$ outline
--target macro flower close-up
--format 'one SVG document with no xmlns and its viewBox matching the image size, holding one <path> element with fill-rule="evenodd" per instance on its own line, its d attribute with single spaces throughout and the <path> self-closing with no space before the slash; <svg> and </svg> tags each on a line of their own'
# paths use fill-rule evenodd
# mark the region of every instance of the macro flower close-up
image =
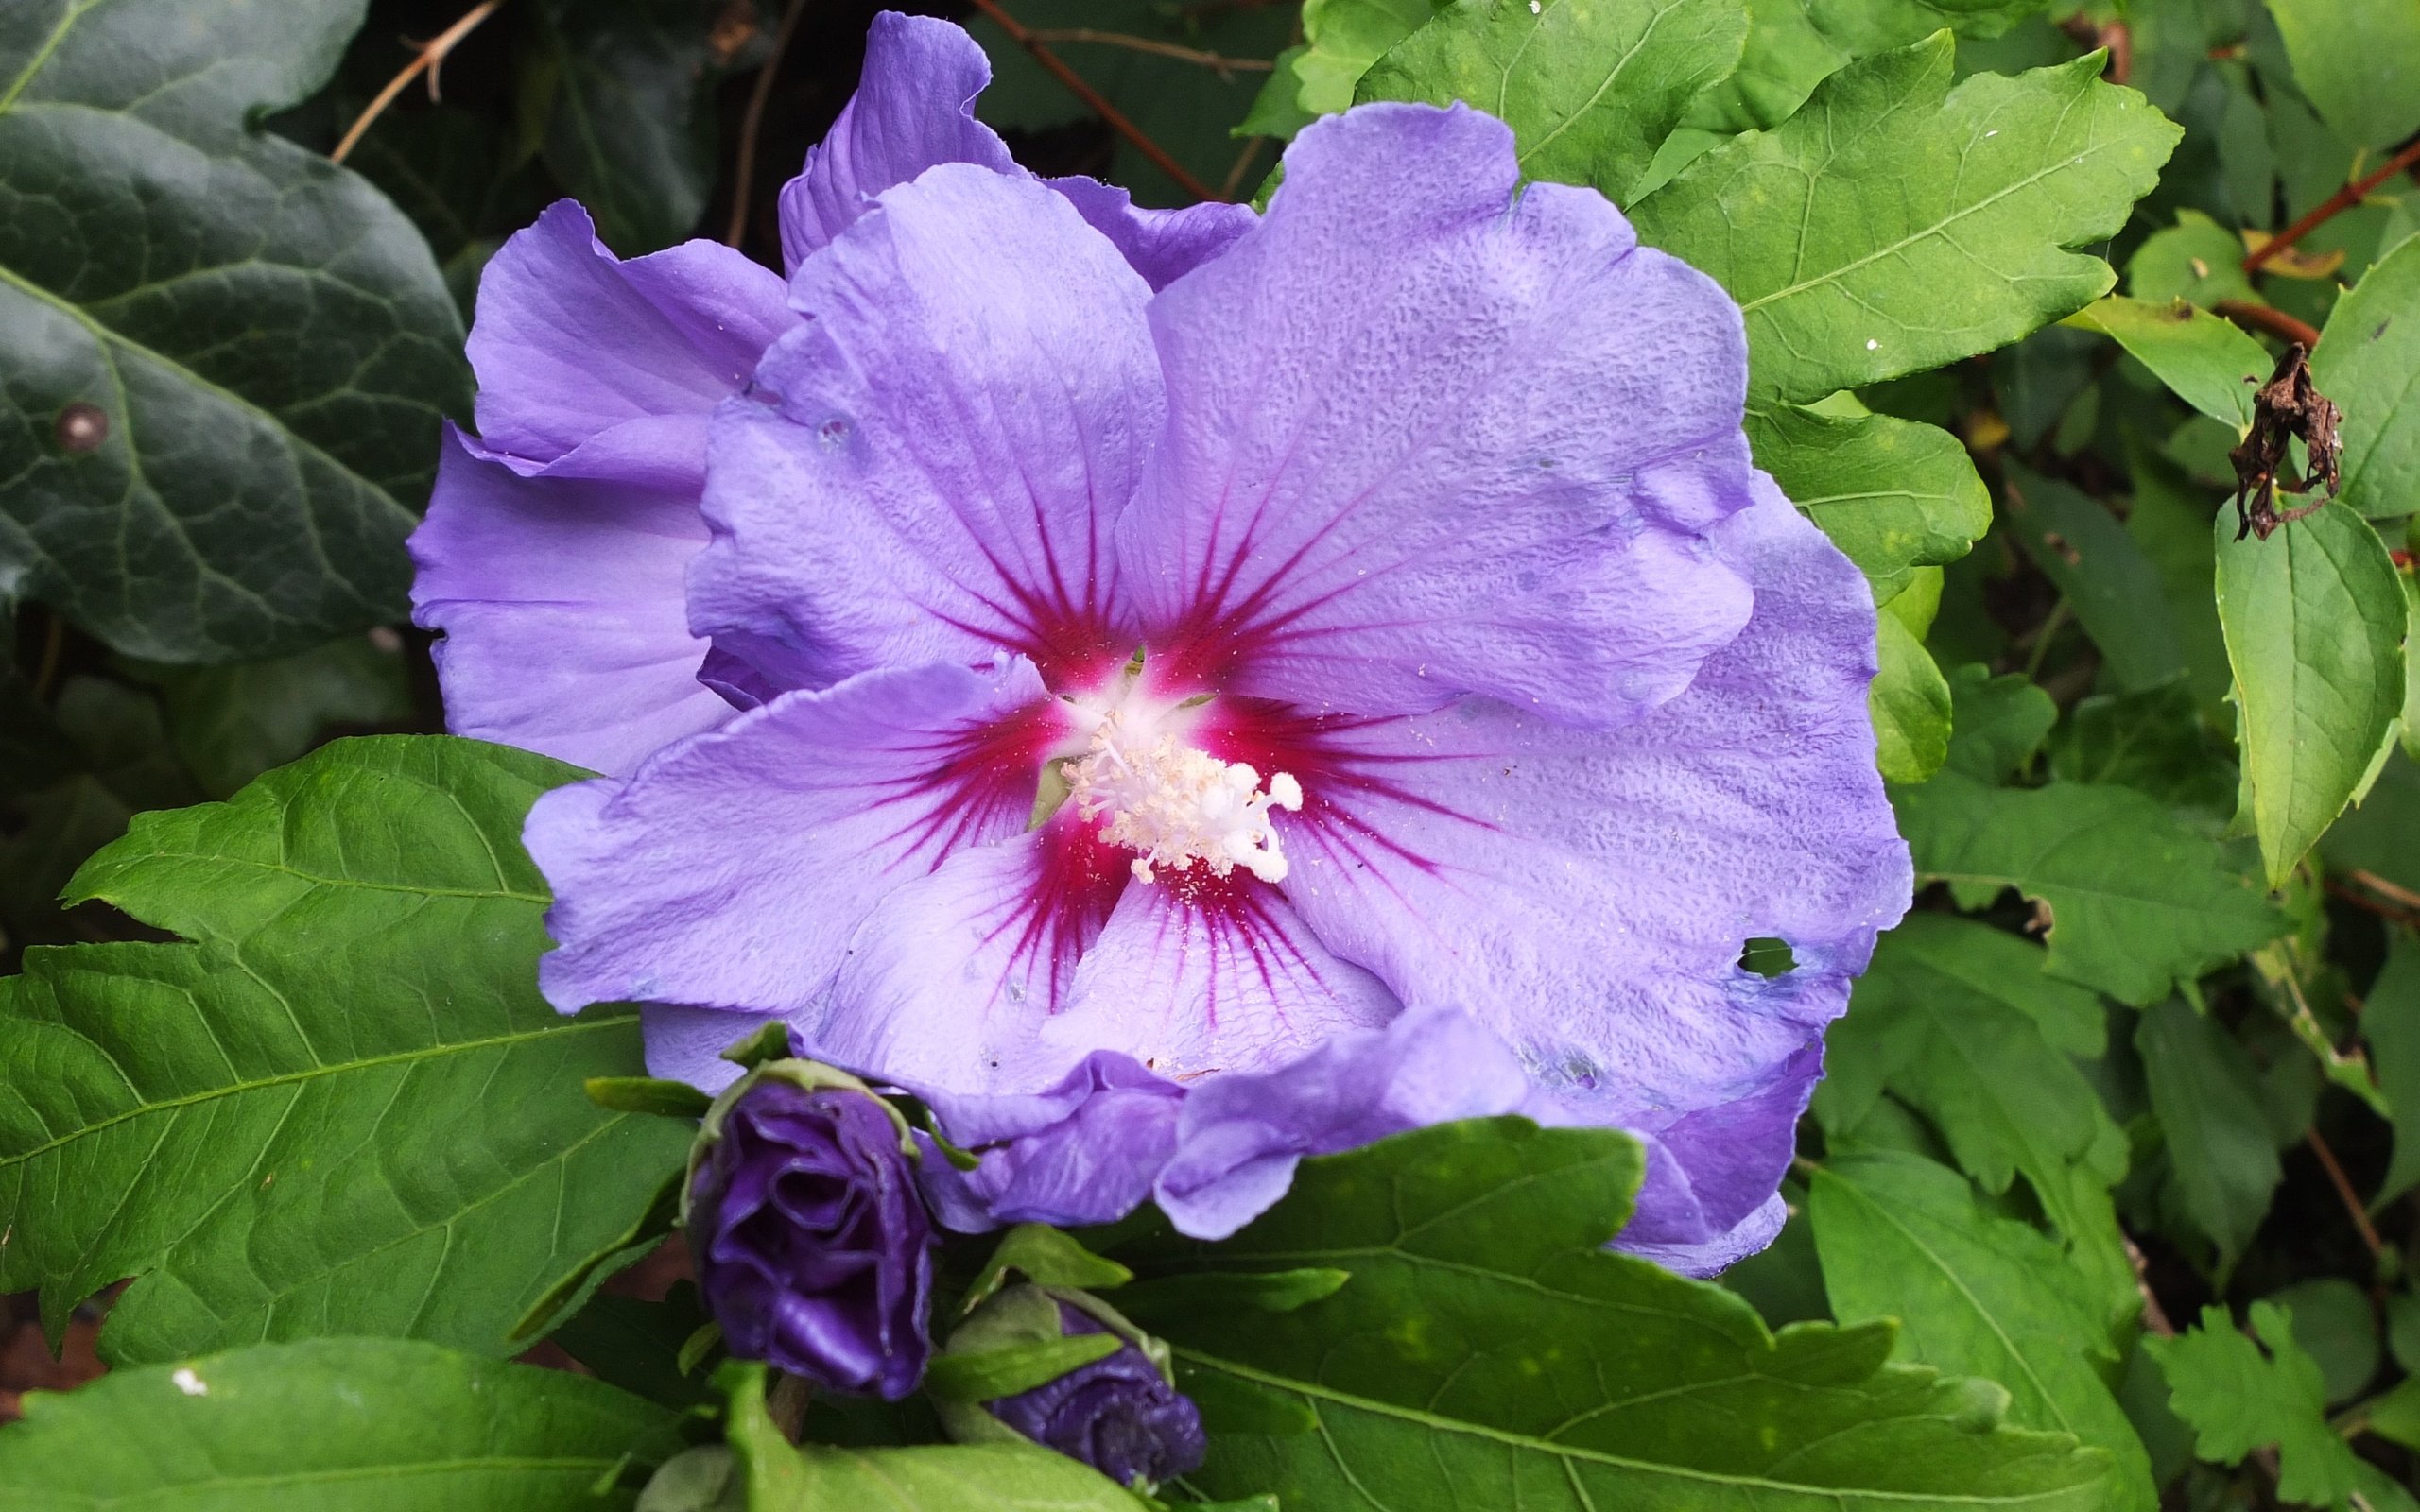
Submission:
<svg viewBox="0 0 2420 1512">
<path fill-rule="evenodd" d="M 625 420 L 585 444 L 675 432 L 703 468 L 689 555 L 579 492 L 544 522 L 683 587 L 687 639 L 642 675 L 614 648 L 553 644 L 593 689 L 569 708 L 631 708 L 684 657 L 723 709 L 685 693 L 603 779 L 543 798 L 527 835 L 557 895 L 542 984 L 557 1006 L 647 1003 L 653 1070 L 714 1087 L 719 1049 L 776 1016 L 813 1056 L 933 1101 L 1037 1097 L 1076 1079 L 1138 1084 L 1170 1104 L 1328 1052 L 1331 1077 L 1385 1106 L 1409 1037 L 1464 1015 L 1520 1074 L 1464 1077 L 1451 1116 L 1504 1111 L 1625 1128 L 1651 1142 L 1649 1190 L 1622 1244 L 1686 1269 L 1713 1269 L 1771 1238 L 1792 1125 L 1820 1073 L 1822 1030 L 1909 890 L 1908 864 L 1873 766 L 1874 610 L 1863 578 L 1750 463 L 1740 427 L 1747 358 L 1737 304 L 1703 274 L 1650 249 L 1594 190 L 1521 182 L 1509 130 L 1467 107 L 1368 106 L 1305 129 L 1264 215 L 1227 210 L 1172 263 L 1135 257 L 1132 222 L 996 162 L 962 112 L 981 58 L 954 27 L 890 17 L 856 102 L 788 194 L 786 324 L 709 412 Z M 495 683 L 458 649 L 449 551 L 492 521 L 535 519 L 449 490 L 420 536 L 422 613 L 448 629 L 442 668 L 457 729 L 503 730 L 531 679 Z M 1093 1189 L 1136 1194 L 1217 1156 L 1168 1120 L 1102 1117 L 1053 1143 Z M 532 410 L 599 412 L 619 343 L 559 321 L 562 375 L 499 380 Z M 581 558 L 483 539 L 475 570 L 502 582 L 579 573 Z M 481 292 L 480 332 L 536 321 L 510 247 Z M 1254 1161 L 1341 1146 L 1308 1111 L 1276 1121 Z M 1193 1214 L 1203 1232 L 1232 1230 L 1283 1178 Z M 1741 966 L 1750 940 L 1786 940 L 1793 965 L 1775 977 Z M 543 610 L 488 605 L 543 639 Z M 539 477 L 479 464 L 506 490 Z"/>
</svg>

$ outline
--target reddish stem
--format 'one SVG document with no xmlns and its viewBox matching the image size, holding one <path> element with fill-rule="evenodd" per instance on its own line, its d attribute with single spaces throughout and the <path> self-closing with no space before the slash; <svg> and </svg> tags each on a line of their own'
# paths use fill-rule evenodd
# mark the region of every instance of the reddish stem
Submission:
<svg viewBox="0 0 2420 1512">
<path fill-rule="evenodd" d="M 2420 140 L 2415 140 L 2372 173 L 2348 183 L 2242 259 L 2241 267 L 2246 274 L 2254 273 L 2309 232 L 2336 215 L 2361 202 L 2368 193 L 2399 172 L 2420 163 Z"/>
<path fill-rule="evenodd" d="M 2306 1132 L 2307 1143 L 2319 1160 L 2361 1237 L 2374 1258 L 2383 1255 L 2383 1243 L 2349 1178 L 2330 1147 L 2314 1125 Z"/>
<path fill-rule="evenodd" d="M 1187 193 L 1201 200 L 1219 200 L 1223 198 L 1194 176 L 1067 65 L 1050 48 L 994 0 L 972 0 L 975 7 L 1028 52 L 1077 97 L 1104 119 L 1111 128 L 1139 150 Z"/>
<path fill-rule="evenodd" d="M 2221 300 L 2212 305 L 2213 311 L 2250 331 L 2271 335 L 2292 343 L 2299 343 L 2308 351 L 2315 348 L 2321 336 L 2317 329 L 2288 314 L 2271 307 L 2240 301 Z"/>
</svg>

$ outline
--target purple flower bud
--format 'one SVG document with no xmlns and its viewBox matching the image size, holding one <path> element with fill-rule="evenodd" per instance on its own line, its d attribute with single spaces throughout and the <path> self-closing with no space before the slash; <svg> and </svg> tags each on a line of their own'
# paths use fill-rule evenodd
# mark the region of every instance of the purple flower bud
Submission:
<svg viewBox="0 0 2420 1512">
<path fill-rule="evenodd" d="M 887 1107 L 862 1089 L 837 1085 L 801 1086 L 776 1066 L 757 1074 L 709 1125 L 690 1179 L 688 1230 L 702 1295 L 733 1355 L 760 1360 L 829 1389 L 899 1400 L 917 1388 L 930 1351 L 925 1322 L 932 1275 L 930 1221 L 916 1190 L 898 1124 Z"/>
<path fill-rule="evenodd" d="M 1205 1435 L 1195 1404 L 1173 1386 L 1145 1351 L 1130 1342 L 1114 1353 L 1035 1388 L 983 1404 L 992 1417 L 1028 1438 L 1089 1465 L 1120 1486 L 1162 1482 L 1200 1468 L 1206 1451 Z M 1059 1307 L 1065 1336 L 1110 1332 L 1102 1323 L 1063 1301 Z"/>
</svg>

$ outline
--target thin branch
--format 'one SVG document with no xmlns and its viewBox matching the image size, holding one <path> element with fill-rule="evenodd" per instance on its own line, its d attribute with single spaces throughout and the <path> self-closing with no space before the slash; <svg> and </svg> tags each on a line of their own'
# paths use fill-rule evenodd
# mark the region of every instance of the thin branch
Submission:
<svg viewBox="0 0 2420 1512">
<path fill-rule="evenodd" d="M 804 9 L 805 0 L 789 0 L 772 41 L 769 53 L 758 70 L 741 122 L 735 169 L 733 206 L 724 239 L 724 244 L 736 249 L 743 237 L 751 204 L 757 145 L 764 115 L 781 61 L 793 37 Z"/>
<path fill-rule="evenodd" d="M 1143 37 L 1085 27 L 1029 28 L 1028 34 L 1037 42 L 1091 43 L 1117 47 L 1160 56 L 1211 69 L 1223 77 L 1235 72 L 1269 72 L 1274 69 L 1273 60 L 1230 57 Z"/>
<path fill-rule="evenodd" d="M 1089 108 L 1100 114 L 1106 123 L 1189 194 L 1201 200 L 1218 200 L 1221 198 L 1201 181 L 1083 79 L 1029 30 L 1012 17 L 994 0 L 972 0 L 975 7 L 996 25 Z"/>
<path fill-rule="evenodd" d="M 2403 893 L 2404 889 L 2394 888 L 2386 901 L 2372 897 L 2331 875 L 2325 878 L 2324 886 L 2328 894 L 2388 920 L 2420 930 L 2420 907 L 2400 905 L 2393 900 L 2395 893 Z M 2357 872 L 2352 874 L 2358 881 L 2366 874 Z"/>
<path fill-rule="evenodd" d="M 2256 273 L 2261 266 L 2321 224 L 2343 211 L 2359 204 L 2370 192 L 2397 173 L 2420 164 L 2420 141 L 2414 141 L 2372 173 L 2348 183 L 2244 257 L 2240 265 L 2246 274 Z"/>
<path fill-rule="evenodd" d="M 433 97 L 437 70 L 447 55 L 503 4 L 505 0 L 482 0 L 440 34 L 423 45 L 415 58 L 376 94 L 330 154 L 331 162 L 341 163 L 374 122 L 418 76 L 428 73 Z"/>
<path fill-rule="evenodd" d="M 2356 1191 L 2333 1151 L 2314 1125 L 2306 1132 L 2306 1142 L 2325 1171 L 2365 1244 L 2376 1260 L 2383 1256 L 2383 1244 Z"/>
<path fill-rule="evenodd" d="M 2316 346 L 2321 335 L 2314 327 L 2286 313 L 2268 306 L 2241 301 L 2220 300 L 2211 306 L 2213 311 L 2247 330 L 2258 334 L 2266 334 L 2311 349 Z"/>
<path fill-rule="evenodd" d="M 2351 881 L 2406 907 L 2420 910 L 2420 894 L 2392 882 L 2369 870 L 2354 869 L 2345 873 Z"/>
<path fill-rule="evenodd" d="M 2152 1289 L 2148 1279 L 2148 1259 L 2131 1237 L 2121 1233 L 2121 1242 L 2135 1275 L 2143 1306 L 2142 1320 L 2145 1328 L 2154 1335 L 2163 1338 L 2173 1337 L 2177 1332 Z"/>
<path fill-rule="evenodd" d="M 1237 196 L 1247 170 L 1254 161 L 1268 138 L 1256 136 L 1247 139 L 1221 184 L 1220 198 L 1233 201 Z"/>
</svg>

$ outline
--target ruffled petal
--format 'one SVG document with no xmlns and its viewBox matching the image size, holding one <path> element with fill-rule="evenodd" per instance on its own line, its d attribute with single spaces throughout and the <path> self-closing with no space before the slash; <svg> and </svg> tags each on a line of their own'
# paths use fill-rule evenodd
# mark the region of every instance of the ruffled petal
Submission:
<svg viewBox="0 0 2420 1512">
<path fill-rule="evenodd" d="M 1062 177 L 1044 181 L 1069 199 L 1085 220 L 1113 243 L 1155 292 L 1223 252 L 1258 222 L 1258 215 L 1246 204 L 1209 202 L 1173 209 L 1137 208 L 1127 189 L 1086 177 Z"/>
<path fill-rule="evenodd" d="M 716 537 L 690 576 L 692 627 L 706 634 L 748 636 L 761 666 L 767 645 L 786 652 L 785 675 L 814 686 L 872 667 L 928 661 L 980 662 L 1001 645 L 1033 658 L 1055 679 L 1073 661 L 1123 659 L 1134 643 L 1111 627 L 1109 526 L 1130 497 L 1162 408 L 1144 318 L 1147 286 L 1063 198 L 1039 185 L 966 165 L 942 165 L 897 190 L 798 270 L 793 294 L 815 319 L 769 352 L 757 379 L 768 404 L 735 400 L 717 416 L 705 508 Z"/>
<path fill-rule="evenodd" d="M 1054 711 L 1030 662 L 1006 661 L 985 673 L 943 664 L 869 673 L 823 692 L 792 693 L 656 755 L 629 779 L 580 783 L 543 795 L 528 816 L 524 840 L 556 894 L 546 922 L 560 947 L 541 959 L 541 988 L 564 1012 L 599 1001 L 648 1001 L 797 1016 L 821 1000 L 858 923 L 888 890 L 929 871 L 954 850 L 1018 834 L 1031 810 L 1040 745 L 1057 737 Z"/>
<path fill-rule="evenodd" d="M 586 211 L 564 199 L 507 241 L 484 268 L 468 353 L 480 383 L 475 412 L 485 446 L 524 465 L 545 464 L 625 426 L 640 433 L 618 441 L 624 476 L 639 466 L 657 483 L 678 473 L 699 479 L 704 461 L 695 428 L 661 425 L 664 416 L 702 416 L 746 383 L 767 345 L 796 323 L 780 279 L 731 248 L 698 240 L 628 262 L 617 261 L 597 240 Z"/>
<path fill-rule="evenodd" d="M 1097 1050 L 1119 1051 L 1159 1074 L 1184 1080 L 1261 1071 L 1287 1063 L 1342 1033 L 1381 1025 L 1399 1012 L 1398 999 L 1368 972 L 1339 959 L 1309 932 L 1276 890 L 1236 872 L 1226 879 L 1169 871 L 1156 884 L 1127 886 L 1100 936 L 1084 954 L 1063 1008 L 1042 1024 L 1042 1040 L 1072 1058 Z"/>
<path fill-rule="evenodd" d="M 1438 1123 L 1526 1110 L 1535 1094 L 1518 1058 L 1495 1036 L 1457 1009 L 1431 1007 L 1408 1011 L 1383 1029 L 1339 1035 L 1306 1056 L 1267 1074 L 1213 1077 L 1191 1089 L 1177 1121 L 1177 1148 L 1155 1184 L 1158 1204 L 1179 1231 L 1202 1240 L 1225 1239 L 1275 1203 L 1286 1192 L 1302 1157 L 1357 1148 L 1399 1132 Z"/>
<path fill-rule="evenodd" d="M 1541 1086 L 1580 1119 L 1662 1136 L 1685 1169 L 1690 1214 L 1673 1232 L 1703 1236 L 1727 1230 L 1761 1207 L 1788 1157 L 1788 1125 L 1810 1081 L 1808 1048 L 1844 1004 L 1846 984 L 1910 900 L 1910 866 L 1875 769 L 1865 691 L 1875 668 L 1875 612 L 1860 576 L 1768 482 L 1759 504 L 1721 525 L 1717 537 L 1756 585 L 1755 615 L 1739 639 L 1707 661 L 1690 690 L 1645 720 L 1613 732 L 1576 731 L 1476 698 L 1426 717 L 1330 723 L 1298 732 L 1305 814 L 1282 820 L 1289 898 L 1329 948 L 1370 970 L 1412 1005 L 1465 1005 L 1517 1050 Z M 1736 965 L 1748 938 L 1787 939 L 1797 966 L 1771 981 Z M 1683 1188 L 1650 1185 L 1640 1232 L 1660 1233 L 1657 1204 Z M 1746 1101 L 1757 1117 L 1694 1116 Z"/>
<path fill-rule="evenodd" d="M 433 647 L 451 732 L 528 748 L 596 770 L 620 774 L 666 743 L 716 727 L 734 711 L 696 677 L 707 644 L 688 632 L 682 594 L 683 571 L 707 534 L 692 497 L 634 482 L 542 471 L 529 477 L 490 458 L 448 426 L 428 513 L 410 538 L 415 624 L 444 633 Z"/>
<path fill-rule="evenodd" d="M 1167 375 L 1169 421 L 1142 495 L 1118 526 L 1120 580 L 1155 644 L 1174 644 L 1230 690 L 1365 714 L 1418 711 L 1476 692 L 1579 726 L 1610 729 L 1672 696 L 1747 618 L 1750 592 L 1701 533 L 1748 502 L 1744 335 L 1738 307 L 1702 273 L 1636 242 L 1621 214 L 1592 190 L 1520 182 L 1511 130 L 1469 109 L 1373 104 L 1307 127 L 1286 156 L 1287 180 L 1255 230 L 1153 301 L 1150 322 Z"/>
<path fill-rule="evenodd" d="M 1043 1022 L 1066 1000 L 1079 975 L 1079 960 L 1097 938 L 1128 880 L 1123 855 L 1111 853 L 1063 813 L 1060 821 L 999 843 L 959 850 L 929 874 L 891 890 L 869 914 L 823 1005 L 799 1024 L 802 1039 L 816 1057 L 890 1080 L 963 1091 L 1030 1091 L 1046 1086 L 1079 1057 L 1039 1040 Z"/>
<path fill-rule="evenodd" d="M 1068 1226 L 1112 1222 L 1126 1215 L 1150 1196 L 1153 1182 L 1173 1152 L 1184 1090 L 1120 1055 L 1105 1052 L 1088 1057 L 1057 1084 L 1039 1094 L 967 1095 L 925 1087 L 917 1089 L 953 1142 L 983 1152 L 977 1169 L 961 1172 L 934 1148 L 919 1166 L 919 1182 L 945 1226 L 969 1233 L 1021 1221 Z"/>
<path fill-rule="evenodd" d="M 992 78 L 990 64 L 980 46 L 959 26 L 936 19 L 884 10 L 875 17 L 869 31 L 860 85 L 821 143 L 808 152 L 803 171 L 784 187 L 779 198 L 784 267 L 791 271 L 856 220 L 881 192 L 911 180 L 927 168 L 943 163 L 968 163 L 1011 175 L 1022 173 L 996 134 L 974 118 L 973 101 Z"/>
</svg>

